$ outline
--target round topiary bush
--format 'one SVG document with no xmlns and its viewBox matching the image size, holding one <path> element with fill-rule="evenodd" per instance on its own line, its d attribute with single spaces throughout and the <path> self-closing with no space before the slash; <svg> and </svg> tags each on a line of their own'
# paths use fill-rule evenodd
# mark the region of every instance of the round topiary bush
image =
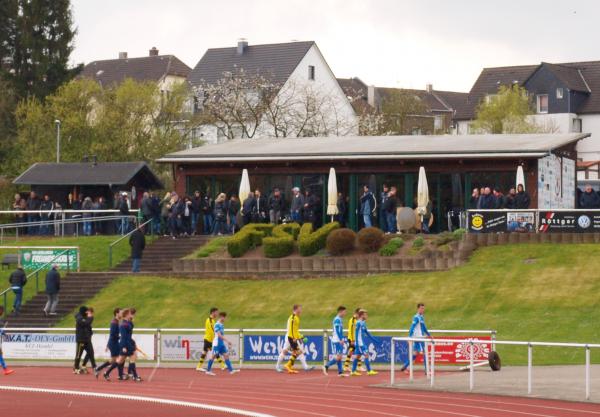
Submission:
<svg viewBox="0 0 600 417">
<path fill-rule="evenodd" d="M 367 253 L 375 252 L 379 250 L 383 244 L 384 240 L 384 233 L 380 229 L 373 227 L 368 227 L 360 230 L 358 234 L 358 245 L 361 250 Z"/>
<path fill-rule="evenodd" d="M 355 247 L 356 233 L 350 229 L 346 228 L 343 228 L 332 231 L 328 236 L 326 242 L 326 249 L 328 253 L 334 256 L 339 256 L 344 255 L 352 251 Z"/>
</svg>

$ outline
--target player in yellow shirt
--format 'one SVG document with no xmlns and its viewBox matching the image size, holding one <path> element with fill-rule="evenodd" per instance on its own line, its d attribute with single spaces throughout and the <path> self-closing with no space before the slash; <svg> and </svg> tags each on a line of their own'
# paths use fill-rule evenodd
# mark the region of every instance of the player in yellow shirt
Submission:
<svg viewBox="0 0 600 417">
<path fill-rule="evenodd" d="M 214 307 L 210 309 L 209 315 L 205 322 L 205 330 L 203 343 L 203 351 L 200 358 L 196 368 L 197 371 L 204 372 L 203 365 L 208 353 L 212 351 L 212 347 L 215 335 L 214 328 L 216 320 L 218 316 L 219 312 L 218 308 Z M 223 360 L 220 355 L 216 355 L 216 360 L 221 364 L 221 369 L 225 369 L 225 364 Z"/>
<path fill-rule="evenodd" d="M 284 367 L 289 373 L 298 373 L 293 368 L 295 362 L 298 357 L 303 354 L 300 344 L 304 338 L 300 332 L 300 316 L 302 312 L 302 305 L 294 305 L 293 308 L 292 313 L 288 319 L 286 335 L 286 341 L 283 349 L 278 358 L 276 369 L 279 371 L 282 363 L 286 354 L 290 351 L 291 355 L 289 360 Z"/>
<path fill-rule="evenodd" d="M 361 309 L 360 307 L 355 309 L 354 313 L 348 321 L 348 326 L 347 330 L 348 337 L 347 335 L 349 346 L 348 344 L 347 356 L 344 365 L 344 371 L 350 371 L 350 367 L 354 353 L 356 348 L 355 343 L 355 337 L 356 323 L 358 318 L 358 314 Z M 358 361 L 359 370 L 362 366 L 362 361 L 359 357 L 359 363 Z"/>
</svg>

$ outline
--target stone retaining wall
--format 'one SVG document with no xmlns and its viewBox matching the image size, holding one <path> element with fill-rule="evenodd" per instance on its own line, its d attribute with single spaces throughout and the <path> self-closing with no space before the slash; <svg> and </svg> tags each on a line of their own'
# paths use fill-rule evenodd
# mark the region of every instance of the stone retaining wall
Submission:
<svg viewBox="0 0 600 417">
<path fill-rule="evenodd" d="M 600 233 L 466 233 L 463 242 L 465 242 L 479 246 L 486 246 L 504 244 L 531 243 L 600 243 Z"/>
</svg>

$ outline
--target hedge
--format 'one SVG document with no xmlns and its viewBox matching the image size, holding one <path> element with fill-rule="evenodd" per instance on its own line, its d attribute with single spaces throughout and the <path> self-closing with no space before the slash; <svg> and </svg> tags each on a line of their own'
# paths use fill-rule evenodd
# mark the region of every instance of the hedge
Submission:
<svg viewBox="0 0 600 417">
<path fill-rule="evenodd" d="M 339 228 L 340 224 L 337 222 L 333 222 L 325 225 L 313 232 L 312 224 L 308 223 L 304 224 L 300 230 L 300 233 L 298 237 L 298 243 L 299 251 L 302 256 L 312 256 L 325 247 L 327 238 L 330 232 Z"/>
<path fill-rule="evenodd" d="M 379 228 L 373 227 L 367 227 L 362 229 L 358 233 L 358 245 L 360 249 L 367 253 L 377 252 L 383 244 L 384 238 L 384 234 Z"/>
<path fill-rule="evenodd" d="M 425 245 L 425 241 L 423 237 L 422 236 L 418 236 L 418 237 L 414 239 L 412 246 L 414 248 L 420 248 L 424 246 Z"/>
<path fill-rule="evenodd" d="M 296 223 L 292 223 L 288 224 L 282 224 L 277 226 L 272 229 L 271 237 L 265 237 L 263 240 L 263 248 L 265 256 L 269 258 L 278 258 L 288 256 L 293 252 L 294 246 L 294 242 L 300 231 L 300 226 Z"/>
<path fill-rule="evenodd" d="M 331 232 L 326 240 L 326 246 L 327 252 L 331 255 L 335 256 L 339 256 L 344 255 L 352 251 L 355 247 L 356 238 L 356 234 L 353 230 L 346 228 L 341 228 Z"/>
<path fill-rule="evenodd" d="M 398 237 L 395 237 L 390 240 L 387 244 L 382 247 L 379 251 L 380 256 L 392 256 L 396 255 L 398 251 L 404 244 L 404 240 Z"/>
<path fill-rule="evenodd" d="M 274 225 L 270 224 L 249 224 L 245 226 L 237 233 L 230 238 L 227 243 L 227 248 L 229 255 L 235 258 L 243 256 L 247 251 L 255 247 L 262 246 L 263 238 L 271 235 Z"/>
</svg>

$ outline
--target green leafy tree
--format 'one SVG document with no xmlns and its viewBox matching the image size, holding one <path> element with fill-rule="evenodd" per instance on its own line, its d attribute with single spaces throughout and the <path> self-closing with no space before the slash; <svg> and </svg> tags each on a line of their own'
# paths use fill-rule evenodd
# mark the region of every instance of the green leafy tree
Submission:
<svg viewBox="0 0 600 417">
<path fill-rule="evenodd" d="M 497 134 L 506 133 L 540 133 L 546 129 L 535 124 L 529 116 L 534 115 L 534 107 L 531 99 L 527 94 L 526 89 L 515 84 L 511 86 L 500 86 L 496 95 L 489 96 L 478 106 L 476 119 L 471 126 L 473 132 L 477 132 Z"/>
<path fill-rule="evenodd" d="M 427 113 L 428 109 L 419 97 L 409 91 L 397 90 L 390 90 L 383 99 L 381 105 L 381 112 L 384 118 L 384 129 L 389 134 L 399 134 L 397 135 L 409 134 L 415 117 Z"/>
</svg>

